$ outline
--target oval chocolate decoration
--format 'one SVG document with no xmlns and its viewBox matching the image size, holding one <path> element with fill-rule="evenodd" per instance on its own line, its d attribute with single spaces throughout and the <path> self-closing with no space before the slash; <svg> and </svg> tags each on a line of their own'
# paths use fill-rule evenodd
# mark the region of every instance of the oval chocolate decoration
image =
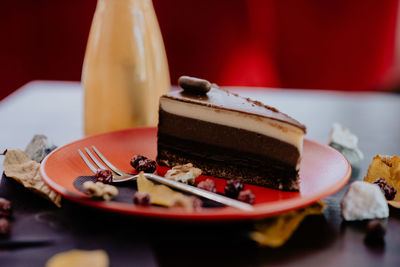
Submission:
<svg viewBox="0 0 400 267">
<path fill-rule="evenodd" d="M 181 76 L 178 80 L 178 85 L 182 88 L 187 92 L 198 94 L 206 94 L 211 88 L 211 84 L 209 81 L 202 79 L 186 76 Z"/>
</svg>

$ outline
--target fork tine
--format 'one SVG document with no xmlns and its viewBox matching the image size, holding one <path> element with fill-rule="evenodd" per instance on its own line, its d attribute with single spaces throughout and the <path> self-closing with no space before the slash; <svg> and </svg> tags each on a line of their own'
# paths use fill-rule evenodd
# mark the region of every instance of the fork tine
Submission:
<svg viewBox="0 0 400 267">
<path fill-rule="evenodd" d="M 127 174 L 120 170 L 116 167 L 103 156 L 100 152 L 95 146 L 90 146 L 97 155 L 105 164 L 106 165 L 112 170 L 116 173 L 121 176 L 125 175 Z"/>
<path fill-rule="evenodd" d="M 92 169 L 92 172 L 96 173 L 97 171 L 96 167 L 94 166 L 82 152 L 79 148 L 78 151 L 79 154 L 86 164 L 90 169 L 91 171 Z"/>
<path fill-rule="evenodd" d="M 93 155 L 89 149 L 85 147 L 84 149 L 89 156 L 97 166 L 101 169 L 108 169 Z"/>
</svg>

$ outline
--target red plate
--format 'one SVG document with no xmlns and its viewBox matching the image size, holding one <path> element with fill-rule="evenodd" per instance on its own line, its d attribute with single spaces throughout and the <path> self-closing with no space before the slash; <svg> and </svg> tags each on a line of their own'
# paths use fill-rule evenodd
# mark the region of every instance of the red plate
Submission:
<svg viewBox="0 0 400 267">
<path fill-rule="evenodd" d="M 93 175 L 77 153 L 78 149 L 94 145 L 117 167 L 128 172 L 134 171 L 129 163 L 131 157 L 135 154 L 142 154 L 154 159 L 156 155 L 156 128 L 137 128 L 127 130 L 112 132 L 85 138 L 59 148 L 51 153 L 41 164 L 41 174 L 45 182 L 54 190 L 66 198 L 95 208 L 143 216 L 187 220 L 237 220 L 252 219 L 274 215 L 306 206 L 334 193 L 344 186 L 350 177 L 351 168 L 348 162 L 340 153 L 326 145 L 305 138 L 304 145 L 304 150 L 300 175 L 301 180 L 300 187 L 300 192 L 285 192 L 247 184 L 245 188 L 251 189 L 255 193 L 256 199 L 253 211 L 242 211 L 231 207 L 213 208 L 205 208 L 201 211 L 191 212 L 179 208 L 149 207 L 142 207 L 131 204 L 112 201 L 108 202 L 92 200 L 73 186 L 73 182 L 76 177 L 83 175 Z M 216 183 L 218 192 L 223 192 L 224 185 L 226 180 L 211 177 Z M 197 179 L 205 179 L 205 176 L 201 176 Z"/>
</svg>

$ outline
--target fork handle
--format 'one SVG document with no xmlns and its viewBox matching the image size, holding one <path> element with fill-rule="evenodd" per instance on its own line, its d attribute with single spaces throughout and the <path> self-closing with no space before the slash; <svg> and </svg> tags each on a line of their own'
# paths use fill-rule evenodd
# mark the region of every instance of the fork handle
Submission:
<svg viewBox="0 0 400 267">
<path fill-rule="evenodd" d="M 250 211 L 254 210 L 253 206 L 243 202 L 236 200 L 214 193 L 204 190 L 198 188 L 190 185 L 185 184 L 156 175 L 155 174 L 145 173 L 144 175 L 145 177 L 158 182 L 165 185 L 181 190 L 185 192 L 218 202 L 222 204 L 246 211 Z"/>
</svg>

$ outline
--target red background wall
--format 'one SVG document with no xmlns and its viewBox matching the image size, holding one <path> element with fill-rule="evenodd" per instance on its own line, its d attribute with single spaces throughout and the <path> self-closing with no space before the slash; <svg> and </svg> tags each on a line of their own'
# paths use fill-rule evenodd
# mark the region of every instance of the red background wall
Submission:
<svg viewBox="0 0 400 267">
<path fill-rule="evenodd" d="M 356 1 L 339 0 L 335 1 L 301 0 L 295 1 L 263 0 L 206 0 L 198 1 L 176 0 L 153 0 L 164 38 L 173 84 L 181 74 L 199 76 L 224 85 L 239 85 L 350 90 L 387 90 L 398 82 L 393 72 L 395 53 L 395 27 L 397 23 L 398 0 L 378 1 L 374 0 Z M 96 0 L 14 0 L 3 1 L 0 16 L 1 39 L 0 46 L 0 99 L 32 79 L 79 80 L 87 38 L 96 4 Z"/>
</svg>

